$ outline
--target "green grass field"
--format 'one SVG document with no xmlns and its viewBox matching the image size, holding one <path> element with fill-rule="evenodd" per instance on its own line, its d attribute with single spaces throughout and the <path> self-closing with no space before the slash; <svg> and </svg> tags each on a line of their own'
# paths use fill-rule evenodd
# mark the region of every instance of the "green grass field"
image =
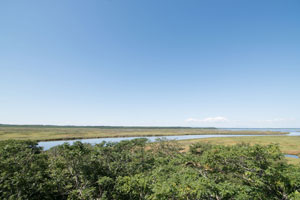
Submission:
<svg viewBox="0 0 300 200">
<path fill-rule="evenodd" d="M 203 142 L 220 145 L 232 145 L 240 143 L 248 143 L 252 145 L 257 144 L 264 145 L 273 144 L 271 143 L 279 144 L 279 146 L 281 150 L 284 154 L 289 154 L 296 155 L 300 156 L 300 136 L 249 136 L 245 137 L 239 137 L 217 138 L 208 138 L 202 139 L 182 140 L 178 142 L 186 148 L 190 145 L 197 142 Z M 286 158 L 289 162 L 290 163 L 296 164 L 300 164 L 300 159 L 294 158 Z"/>
<path fill-rule="evenodd" d="M 15 139 L 29 139 L 41 141 L 58 140 L 76 139 L 93 138 L 116 137 L 122 137 L 145 136 L 157 136 L 180 135 L 192 135 L 201 134 L 205 135 L 210 134 L 232 134 L 241 135 L 256 134 L 260 135 L 264 134 L 268 135 L 275 134 L 283 134 L 282 132 L 260 131 L 239 131 L 221 130 L 213 128 L 199 128 L 177 127 L 95 127 L 57 126 L 16 126 L 0 125 L 0 140 Z"/>
</svg>

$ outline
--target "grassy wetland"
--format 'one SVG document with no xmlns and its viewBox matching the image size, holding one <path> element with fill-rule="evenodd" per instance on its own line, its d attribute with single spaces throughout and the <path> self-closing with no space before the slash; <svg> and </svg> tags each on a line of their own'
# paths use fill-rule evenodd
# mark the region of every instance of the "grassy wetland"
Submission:
<svg viewBox="0 0 300 200">
<path fill-rule="evenodd" d="M 285 154 L 287 154 L 296 155 L 300 157 L 300 136 L 261 136 L 257 137 L 253 136 L 248 136 L 250 137 L 237 137 L 215 138 L 194 139 L 190 140 L 183 140 L 179 141 L 179 144 L 184 146 L 183 147 L 187 149 L 190 145 L 200 142 L 216 145 L 221 145 L 230 146 L 238 144 L 245 143 L 252 145 L 258 144 L 259 145 L 264 145 L 264 146 L 272 144 L 278 144 L 281 151 Z M 294 158 L 285 158 L 290 162 L 288 163 L 296 164 L 300 164 L 300 159 Z"/>
<path fill-rule="evenodd" d="M 51 126 L 29 125 L 0 125 L 0 140 L 14 139 L 21 140 L 28 139 L 40 141 L 66 140 L 77 139 L 117 137 L 124 137 L 147 136 L 159 136 L 182 135 L 208 135 L 212 134 L 219 135 L 277 135 L 288 134 L 283 132 L 269 131 L 254 131 L 250 130 L 240 131 L 225 130 L 213 128 L 201 128 L 179 127 L 121 127 L 99 126 Z"/>
</svg>

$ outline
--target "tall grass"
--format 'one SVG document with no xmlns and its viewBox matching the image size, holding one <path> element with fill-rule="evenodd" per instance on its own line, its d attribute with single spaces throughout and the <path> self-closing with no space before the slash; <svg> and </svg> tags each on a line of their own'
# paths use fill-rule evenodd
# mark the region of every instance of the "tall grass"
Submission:
<svg viewBox="0 0 300 200">
<path fill-rule="evenodd" d="M 249 130 L 245 131 L 240 131 L 224 130 L 212 128 L 200 128 L 178 127 L 93 127 L 59 126 L 22 126 L 2 125 L 0 128 L 0 140 L 13 139 L 31 139 L 40 141 L 59 140 L 75 139 L 94 138 L 117 137 L 123 137 L 146 136 L 157 136 L 180 135 L 195 135 L 200 134 L 204 135 L 211 134 L 221 134 L 250 135 L 250 134 L 257 135 L 266 135 L 285 134 L 281 132 L 265 131 L 253 131 Z"/>
</svg>

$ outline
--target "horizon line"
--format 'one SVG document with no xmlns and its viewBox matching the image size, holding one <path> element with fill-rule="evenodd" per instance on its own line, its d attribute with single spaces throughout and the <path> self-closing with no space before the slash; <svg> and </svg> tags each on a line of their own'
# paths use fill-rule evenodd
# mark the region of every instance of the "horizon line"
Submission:
<svg viewBox="0 0 300 200">
<path fill-rule="evenodd" d="M 75 125 L 67 124 L 63 125 L 53 124 L 20 124 L 0 123 L 0 126 L 36 126 L 47 127 L 45 126 L 54 127 L 83 127 L 87 128 L 92 127 L 100 127 L 119 128 L 190 128 L 209 129 L 300 129 L 300 128 L 296 127 L 259 127 L 216 127 L 202 126 L 204 127 L 198 126 L 155 126 L 135 125 L 90 125 Z"/>
</svg>

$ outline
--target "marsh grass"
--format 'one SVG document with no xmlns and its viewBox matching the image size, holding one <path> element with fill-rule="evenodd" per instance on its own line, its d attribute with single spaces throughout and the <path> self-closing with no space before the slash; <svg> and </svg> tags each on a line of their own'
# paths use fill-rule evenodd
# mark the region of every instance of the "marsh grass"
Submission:
<svg viewBox="0 0 300 200">
<path fill-rule="evenodd" d="M 253 131 L 249 130 L 245 131 L 239 131 L 225 130 L 210 128 L 198 128 L 176 127 L 110 127 L 74 127 L 52 126 L 0 126 L 0 140 L 15 139 L 30 139 L 40 141 L 63 140 L 80 139 L 95 138 L 118 137 L 124 137 L 147 136 L 158 136 L 181 135 L 206 135 L 210 134 L 223 135 L 252 135 L 270 135 L 285 134 L 281 132 L 265 131 Z"/>
<path fill-rule="evenodd" d="M 285 154 L 297 155 L 300 156 L 300 136 L 248 136 L 246 137 L 237 137 L 215 138 L 196 139 L 188 140 L 183 140 L 179 141 L 179 144 L 183 145 L 184 148 L 187 149 L 189 145 L 190 145 L 197 142 L 203 142 L 212 144 L 223 145 L 234 145 L 240 143 L 248 143 L 251 145 L 260 144 L 258 145 L 278 144 L 282 152 Z M 300 164 L 300 159 L 294 158 L 286 158 L 290 164 Z"/>
</svg>

